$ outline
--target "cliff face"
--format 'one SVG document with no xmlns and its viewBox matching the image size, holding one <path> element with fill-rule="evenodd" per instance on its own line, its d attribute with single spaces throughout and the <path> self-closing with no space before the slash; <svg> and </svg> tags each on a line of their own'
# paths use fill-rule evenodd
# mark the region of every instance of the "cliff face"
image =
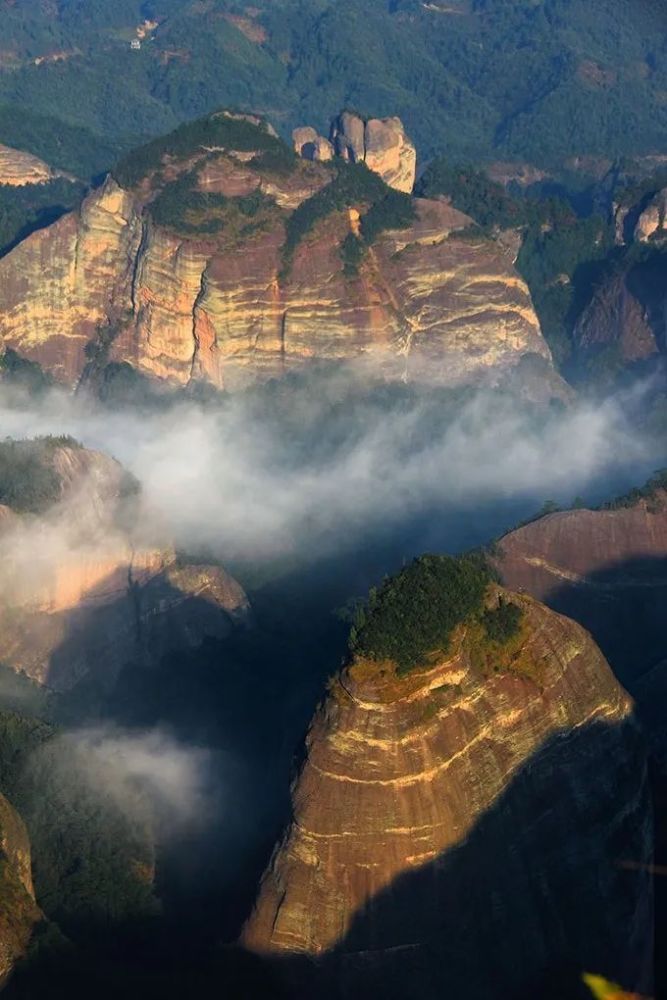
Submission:
<svg viewBox="0 0 667 1000">
<path fill-rule="evenodd" d="M 480 668 L 466 630 L 459 632 L 452 653 L 427 670 L 398 679 L 390 664 L 356 662 L 336 679 L 309 732 L 305 763 L 293 790 L 293 820 L 265 875 L 256 906 L 242 937 L 247 949 L 284 960 L 276 966 L 290 976 L 289 956 L 318 956 L 318 964 L 297 966 L 296 976 L 311 975 L 324 996 L 366 997 L 373 988 L 390 997 L 536 996 L 540 977 L 555 978 L 567 968 L 610 972 L 628 988 L 646 985 L 651 935 L 650 890 L 645 875 L 629 879 L 617 867 L 624 857 L 650 858 L 651 836 L 644 767 L 631 720 L 631 704 L 587 632 L 524 595 L 512 597 L 524 610 L 521 640 L 510 669 Z"/>
<path fill-rule="evenodd" d="M 667 641 L 667 623 L 663 612 L 667 593 L 667 492 L 658 489 L 653 497 L 637 500 L 633 505 L 612 510 L 573 510 L 544 517 L 510 533 L 499 542 L 495 562 L 505 584 L 511 588 L 525 590 L 555 609 L 576 619 L 590 630 L 623 680 L 633 692 L 639 677 L 664 658 Z"/>
<path fill-rule="evenodd" d="M 664 363 L 667 328 L 667 300 L 665 294 L 665 256 L 658 243 L 621 270 L 604 276 L 594 290 L 590 301 L 579 316 L 573 330 L 574 363 L 582 375 L 597 380 L 616 376 L 625 367 L 645 372 Z"/>
<path fill-rule="evenodd" d="M 551 360 L 526 286 L 514 271 L 511 254 L 498 243 L 461 233 L 471 220 L 442 203 L 417 199 L 415 222 L 407 229 L 384 232 L 365 256 L 357 277 L 345 275 L 340 246 L 358 221 L 358 212 L 334 211 L 318 220 L 299 242 L 288 274 L 284 266 L 285 227 L 296 208 L 332 180 L 327 165 L 296 160 L 287 171 L 264 167 L 258 154 L 202 146 L 183 163 L 165 157 L 157 181 L 155 172 L 127 191 L 111 180 L 87 199 L 80 211 L 29 237 L 0 262 L 0 335 L 5 345 L 36 361 L 66 383 L 76 383 L 91 357 L 98 367 L 108 361 L 127 362 L 144 374 L 182 385 L 200 378 L 227 389 L 318 360 L 366 359 L 391 377 L 424 376 L 445 382 L 497 381 L 526 355 L 539 355 L 552 374 Z M 227 198 L 217 233 L 206 227 L 156 225 L 148 206 L 164 186 L 194 169 L 200 194 Z M 260 198 L 259 209 L 238 199 Z"/>
<path fill-rule="evenodd" d="M 57 175 L 49 166 L 35 156 L 0 144 L 0 185 L 15 186 L 19 187 L 28 185 L 45 183 L 51 180 Z"/>
<path fill-rule="evenodd" d="M 23 822 L 4 797 L 0 795 L 0 987 L 4 984 L 16 961 L 25 955 L 34 928 L 44 917 L 35 902 L 32 882 L 29 839 Z"/>
<path fill-rule="evenodd" d="M 224 637 L 236 623 L 246 622 L 250 606 L 242 589 L 220 566 L 184 564 L 170 547 L 148 545 L 133 533 L 140 514 L 140 499 L 121 496 L 127 477 L 121 466 L 107 456 L 80 448 L 54 447 L 49 459 L 59 475 L 61 498 L 45 515 L 0 517 L 0 551 L 3 560 L 0 575 L 0 662 L 38 682 L 58 690 L 69 689 L 90 672 L 109 685 L 127 662 L 155 662 L 170 649 L 198 647 L 206 636 Z"/>
</svg>

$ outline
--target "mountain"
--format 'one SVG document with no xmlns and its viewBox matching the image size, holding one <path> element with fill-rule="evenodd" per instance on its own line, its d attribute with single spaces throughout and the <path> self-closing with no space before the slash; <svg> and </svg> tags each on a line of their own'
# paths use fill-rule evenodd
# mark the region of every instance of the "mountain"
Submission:
<svg viewBox="0 0 667 1000">
<path fill-rule="evenodd" d="M 615 157 L 662 151 L 667 127 L 664 94 L 667 84 L 664 42 L 665 12 L 660 0 L 644 0 L 640 18 L 631 0 L 600 0 L 593 11 L 587 0 L 451 0 L 426 3 L 419 0 L 257 0 L 252 4 L 231 0 L 123 0 L 110 5 L 101 0 L 22 0 L 20 6 L 7 0 L 0 7 L 0 141 L 36 153 L 48 162 L 86 177 L 109 167 L 120 151 L 222 105 L 261 110 L 279 121 L 286 137 L 295 126 L 309 123 L 322 132 L 334 107 L 355 107 L 373 116 L 400 115 L 426 158 L 446 151 L 454 159 L 520 159 L 544 164 L 584 155 Z"/>
<path fill-rule="evenodd" d="M 289 996 L 312 994 L 353 999 L 377 992 L 396 998 L 577 996 L 581 972 L 592 967 L 632 990 L 648 987 L 651 909 L 649 880 L 640 869 L 651 854 L 652 840 L 645 771 L 630 702 L 587 631 L 532 599 L 489 584 L 480 607 L 475 596 L 462 620 L 451 619 L 446 652 L 424 655 L 416 666 L 359 651 L 333 681 L 308 733 L 303 765 L 293 787 L 293 817 L 264 875 L 256 904 L 242 936 L 244 947 L 264 957 Z M 460 594 L 474 592 L 474 581 L 465 572 L 449 595 L 428 585 L 436 557 L 427 557 L 384 584 L 371 600 L 371 611 L 360 633 L 362 647 L 406 649 L 436 616 L 439 628 Z M 628 857 L 638 864 L 631 877 L 622 867 Z"/>
<path fill-rule="evenodd" d="M 103 382 L 121 367 L 177 385 L 200 381 L 231 389 L 257 378 L 268 378 L 315 361 L 365 360 L 394 378 L 413 376 L 451 383 L 496 383 L 521 369 L 526 393 L 563 396 L 525 284 L 512 268 L 516 247 L 469 230 L 470 220 L 441 199 L 415 199 L 386 185 L 364 162 L 315 162 L 296 157 L 259 118 L 221 112 L 189 124 L 129 155 L 76 212 L 31 235 L 0 262 L 0 334 L 6 346 L 66 383 Z M 386 161 L 381 154 L 373 162 L 382 175 Z"/>
<path fill-rule="evenodd" d="M 0 664 L 54 690 L 67 691 L 87 677 L 109 691 L 127 663 L 156 663 L 166 651 L 195 649 L 207 636 L 222 637 L 248 616 L 248 601 L 241 587 L 219 566 L 186 562 L 169 545 L 141 541 L 139 486 L 116 461 L 101 453 L 86 450 L 70 439 L 40 439 L 23 442 L 6 441 L 0 444 L 0 549 L 3 559 L 0 574 Z"/>
</svg>

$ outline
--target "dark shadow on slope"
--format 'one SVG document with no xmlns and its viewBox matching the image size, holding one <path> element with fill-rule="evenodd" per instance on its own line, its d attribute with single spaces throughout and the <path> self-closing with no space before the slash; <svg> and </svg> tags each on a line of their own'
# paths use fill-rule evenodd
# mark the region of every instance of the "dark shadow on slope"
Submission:
<svg viewBox="0 0 667 1000">
<path fill-rule="evenodd" d="M 343 942 L 316 962 L 296 955 L 270 961 L 237 950 L 184 949 L 175 928 L 145 948 L 125 949 L 122 955 L 75 956 L 53 953 L 29 964 L 15 976 L 7 993 L 8 1000 L 34 1000 L 48 981 L 50 997 L 106 997 L 124 995 L 167 1000 L 188 996 L 301 1000 L 315 996 L 324 1000 L 443 1000 L 446 996 L 464 1000 L 591 1000 L 581 983 L 582 971 L 598 972 L 626 986 L 650 990 L 651 914 L 651 876 L 643 866 L 651 861 L 651 820 L 642 744 L 635 725 L 592 725 L 553 740 L 529 761 L 462 844 L 421 869 L 402 875 L 357 914 Z M 623 867 L 627 861 L 638 863 L 638 869 Z"/>
<path fill-rule="evenodd" d="M 611 564 L 588 577 L 584 583 L 564 582 L 540 597 L 552 609 L 577 621 L 590 631 L 619 679 L 636 700 L 636 713 L 651 748 L 650 783 L 654 803 L 656 836 L 655 863 L 661 871 L 667 866 L 667 559 L 661 557 L 635 559 Z M 667 875 L 656 879 L 656 929 L 661 947 L 656 948 L 656 997 L 667 997 Z"/>
<path fill-rule="evenodd" d="M 589 575 L 582 581 L 562 581 L 540 595 L 540 599 L 550 608 L 578 622 L 591 632 L 620 681 L 634 695 L 640 678 L 664 658 L 667 646 L 667 558 L 659 557 L 627 560 L 609 565 Z"/>
<path fill-rule="evenodd" d="M 582 971 L 595 971 L 630 988 L 650 989 L 651 915 L 651 875 L 640 866 L 651 861 L 652 840 L 651 813 L 641 737 L 633 724 L 614 726 L 595 724 L 552 740 L 531 759 L 461 845 L 422 869 L 401 876 L 357 914 L 344 940 L 334 951 L 316 962 L 283 960 L 276 962 L 291 997 L 317 996 L 337 1000 L 382 996 L 384 1000 L 437 1000 L 451 996 L 463 1000 L 536 1000 L 566 1000 L 589 996 L 581 983 Z M 626 861 L 639 863 L 637 871 L 623 867 Z"/>
</svg>

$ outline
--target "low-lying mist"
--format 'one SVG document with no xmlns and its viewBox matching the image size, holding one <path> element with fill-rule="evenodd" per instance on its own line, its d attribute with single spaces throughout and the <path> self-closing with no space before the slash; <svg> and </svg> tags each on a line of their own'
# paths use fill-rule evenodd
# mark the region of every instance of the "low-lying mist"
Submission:
<svg viewBox="0 0 667 1000">
<path fill-rule="evenodd" d="M 592 503 L 645 478 L 662 461 L 659 445 L 634 429 L 626 416 L 628 400 L 536 407 L 499 392 L 451 390 L 368 383 L 350 369 L 287 379 L 213 402 L 178 401 L 159 407 L 118 410 L 93 405 L 92 400 L 55 391 L 35 401 L 0 391 L 0 434 L 15 437 L 69 433 L 87 446 L 110 453 L 136 475 L 143 487 L 143 518 L 136 530 L 151 542 L 159 535 L 186 551 L 207 553 L 230 563 L 254 566 L 281 559 L 296 565 L 357 548 L 372 539 L 410 537 L 404 557 L 419 544 L 455 548 L 483 541 L 550 500 L 567 505 L 579 494 Z M 481 514 L 476 529 L 470 528 L 477 510 Z M 469 526 L 459 539 L 462 517 Z"/>
</svg>

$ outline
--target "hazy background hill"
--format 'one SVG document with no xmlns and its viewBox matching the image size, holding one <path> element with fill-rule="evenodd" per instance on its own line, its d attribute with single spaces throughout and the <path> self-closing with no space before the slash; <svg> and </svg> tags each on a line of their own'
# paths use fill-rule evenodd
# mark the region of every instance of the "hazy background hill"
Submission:
<svg viewBox="0 0 667 1000">
<path fill-rule="evenodd" d="M 497 0 L 260 0 L 250 4 L 233 0 L 51 0 L 3 1 L 0 13 L 0 142 L 34 151 L 50 163 L 86 177 L 107 168 L 120 152 L 150 135 L 166 132 L 178 122 L 226 104 L 264 112 L 287 134 L 293 126 L 307 121 L 323 129 L 337 109 L 350 104 L 371 115 L 399 114 L 416 141 L 423 160 L 445 151 L 453 160 L 519 158 L 550 166 L 576 155 L 612 157 L 660 152 L 667 136 L 667 12 L 660 0 Z M 143 22 L 149 21 L 140 51 L 129 46 Z"/>
</svg>

